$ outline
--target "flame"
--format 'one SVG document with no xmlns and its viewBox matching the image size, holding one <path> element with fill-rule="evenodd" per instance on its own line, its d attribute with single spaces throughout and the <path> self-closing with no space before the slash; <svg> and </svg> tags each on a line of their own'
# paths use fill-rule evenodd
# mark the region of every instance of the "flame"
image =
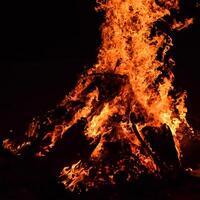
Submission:
<svg viewBox="0 0 200 200">
<path fill-rule="evenodd" d="M 177 152 L 180 159 L 180 148 L 179 139 L 177 135 L 177 130 L 182 122 L 187 124 L 186 117 L 187 110 L 184 104 L 185 94 L 181 94 L 179 98 L 173 98 L 169 93 L 174 89 L 172 84 L 174 77 L 170 66 L 165 62 L 165 57 L 173 43 L 171 37 L 166 33 L 152 32 L 156 22 L 164 20 L 164 17 L 169 16 L 172 9 L 179 9 L 179 3 L 177 0 L 171 1 L 159 1 L 159 4 L 152 0 L 112 0 L 104 1 L 98 0 L 99 5 L 97 9 L 105 11 L 105 21 L 102 27 L 102 44 L 99 52 L 97 64 L 92 69 L 88 71 L 88 74 L 103 73 L 111 73 L 127 77 L 127 85 L 123 87 L 119 95 L 114 100 L 104 103 L 100 112 L 89 119 L 88 126 L 85 132 L 85 136 L 94 138 L 100 136 L 101 138 L 99 143 L 91 155 L 91 160 L 101 160 L 104 155 L 105 135 L 110 135 L 112 129 L 108 124 L 109 118 L 116 113 L 126 116 L 127 107 L 130 106 L 129 115 L 131 112 L 145 117 L 145 123 L 137 123 L 138 132 L 142 135 L 141 129 L 148 125 L 158 127 L 164 124 L 169 126 L 174 138 Z M 130 144 L 133 154 L 139 155 L 140 162 L 151 171 L 158 170 L 154 160 L 148 156 L 144 156 L 139 152 L 138 147 L 142 145 L 133 135 L 134 130 L 131 130 L 130 119 L 125 119 L 117 127 L 118 138 L 111 138 L 114 140 L 119 140 L 123 139 L 127 140 Z M 174 21 L 170 28 L 179 30 L 186 27 L 192 23 L 192 19 L 188 19 L 183 23 Z M 74 181 L 82 181 L 82 172 L 79 177 L 71 178 L 71 183 L 67 185 L 65 184 L 68 189 L 71 184 L 75 187 Z M 66 174 L 73 173 L 74 169 L 72 165 L 71 170 L 66 173 L 62 173 L 62 176 L 66 176 Z M 161 48 L 160 59 L 158 59 L 158 52 Z M 174 63 L 172 58 L 169 59 L 172 66 Z M 137 107 L 136 102 L 141 106 Z"/>
<path fill-rule="evenodd" d="M 46 131 L 42 138 L 40 147 L 37 156 L 45 156 L 55 146 L 57 141 L 62 139 L 69 129 L 79 122 L 79 120 L 84 119 L 86 124 L 82 133 L 94 148 L 87 160 L 80 160 L 64 168 L 59 176 L 66 188 L 72 191 L 77 190 L 81 190 L 80 184 L 84 185 L 86 190 L 100 186 L 106 183 L 116 184 L 115 178 L 120 172 L 125 171 L 127 175 L 126 180 L 128 181 L 137 179 L 143 172 L 154 174 L 161 172 L 162 168 L 166 164 L 161 164 L 156 154 L 146 138 L 143 130 L 147 127 L 153 127 L 155 131 L 165 134 L 162 130 L 163 125 L 166 125 L 165 131 L 171 132 L 179 160 L 181 156 L 180 145 L 181 134 L 185 134 L 179 130 L 183 124 L 189 127 L 186 120 L 186 116 L 187 110 L 185 106 L 186 93 L 182 93 L 176 94 L 173 85 L 174 77 L 172 70 L 175 64 L 172 58 L 169 58 L 168 51 L 174 45 L 169 33 L 163 31 L 158 28 L 157 23 L 164 23 L 171 30 L 179 30 L 186 27 L 192 23 L 192 19 L 188 19 L 184 22 L 178 22 L 175 20 L 170 24 L 165 17 L 169 17 L 172 10 L 179 10 L 179 0 L 97 0 L 98 6 L 96 9 L 105 12 L 105 20 L 101 28 L 102 34 L 102 42 L 98 56 L 98 62 L 81 77 L 75 88 L 64 100 L 58 107 L 64 107 L 66 112 L 70 114 L 69 118 L 66 117 L 57 122 L 52 117 L 48 117 L 44 124 L 55 127 L 50 131 Z M 35 128 L 32 127 L 28 133 L 29 137 L 37 137 L 40 130 L 37 119 L 35 121 Z M 116 146 L 116 152 L 110 155 L 108 145 Z M 13 145 L 7 139 L 4 143 L 5 148 L 13 148 Z M 115 159 L 111 157 L 116 153 L 118 155 Z"/>
<path fill-rule="evenodd" d="M 175 20 L 174 19 L 174 24 L 172 25 L 172 29 L 175 29 L 179 31 L 186 28 L 192 24 L 193 24 L 193 18 L 189 18 L 187 19 L 183 22 L 178 22 Z"/>
</svg>

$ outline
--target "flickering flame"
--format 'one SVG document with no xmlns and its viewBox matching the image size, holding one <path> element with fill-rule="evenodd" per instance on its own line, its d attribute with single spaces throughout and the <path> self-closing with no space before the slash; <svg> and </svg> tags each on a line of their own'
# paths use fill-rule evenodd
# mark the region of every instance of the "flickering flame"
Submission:
<svg viewBox="0 0 200 200">
<path fill-rule="evenodd" d="M 187 110 L 184 104 L 185 93 L 178 98 L 174 98 L 169 94 L 173 89 L 173 81 L 174 77 L 170 67 L 165 60 L 165 56 L 173 45 L 172 40 L 167 33 L 151 32 L 156 22 L 164 20 L 164 16 L 170 15 L 170 9 L 179 9 L 179 4 L 178 0 L 169 1 L 167 0 L 157 2 L 153 0 L 112 0 L 104 1 L 98 0 L 99 5 L 97 9 L 105 11 L 105 21 L 102 27 L 102 43 L 98 57 L 98 63 L 92 69 L 88 71 L 88 74 L 103 73 L 104 72 L 126 76 L 127 80 L 127 86 L 123 86 L 119 95 L 114 100 L 104 103 L 100 112 L 89 119 L 88 125 L 84 135 L 94 138 L 101 135 L 99 144 L 91 155 L 91 160 L 101 160 L 102 154 L 104 154 L 104 143 L 108 142 L 102 137 L 110 133 L 112 128 L 108 125 L 109 118 L 116 113 L 127 117 L 117 127 L 117 140 L 125 139 L 129 142 L 133 154 L 138 154 L 141 162 L 145 166 L 150 170 L 155 171 L 157 168 L 154 161 L 148 156 L 143 155 L 137 150 L 141 143 L 133 135 L 134 130 L 131 129 L 130 120 L 127 116 L 129 116 L 131 112 L 144 116 L 144 122 L 139 122 L 137 125 L 138 132 L 142 135 L 141 129 L 147 125 L 158 127 L 162 124 L 168 125 L 173 135 L 177 152 L 180 158 L 180 146 L 177 131 L 181 123 L 187 124 L 185 117 Z M 174 22 L 170 28 L 179 30 L 186 27 L 192 23 L 192 19 L 188 19 L 184 22 Z M 66 187 L 70 189 L 70 184 L 74 183 L 73 186 L 78 185 L 77 180 L 83 181 L 81 172 L 79 177 L 71 178 L 72 183 L 68 184 L 65 183 Z M 74 171 L 73 165 L 71 171 L 69 169 L 66 173 L 62 172 L 61 176 L 67 176 Z M 158 59 L 159 49 L 163 49 L 160 53 L 160 59 Z M 172 58 L 169 58 L 171 65 L 174 64 Z M 126 114 L 128 106 L 130 109 L 128 115 Z M 139 109 L 136 104 L 140 105 Z"/>
<path fill-rule="evenodd" d="M 119 172 L 125 171 L 127 174 L 126 181 L 137 179 L 143 172 L 152 173 L 161 172 L 163 167 L 156 155 L 150 144 L 148 142 L 144 133 L 145 127 L 153 127 L 158 132 L 159 128 L 165 125 L 169 128 L 164 131 L 171 131 L 176 150 L 179 158 L 181 154 L 180 150 L 181 126 L 187 126 L 185 102 L 186 94 L 174 94 L 173 82 L 174 78 L 172 71 L 174 64 L 173 58 L 165 58 L 169 50 L 173 45 L 172 38 L 165 32 L 160 30 L 155 23 L 162 22 L 167 22 L 165 17 L 170 15 L 171 10 L 179 10 L 179 0 L 97 0 L 98 5 L 97 10 L 102 10 L 105 14 L 105 21 L 101 27 L 102 35 L 102 42 L 98 56 L 98 62 L 81 77 L 76 87 L 65 99 L 59 106 L 64 107 L 67 113 L 70 113 L 70 118 L 63 118 L 58 123 L 50 117 L 45 123 L 54 127 L 51 131 L 47 131 L 42 138 L 42 142 L 49 141 L 40 146 L 37 156 L 45 156 L 67 132 L 74 125 L 80 120 L 84 118 L 86 124 L 82 133 L 92 145 L 96 145 L 88 159 L 76 161 L 73 165 L 65 167 L 61 172 L 60 177 L 66 188 L 72 191 L 77 190 L 81 190 L 80 183 L 87 190 L 101 185 L 105 183 L 116 184 L 115 178 Z M 186 27 L 192 23 L 192 19 L 188 19 L 184 22 L 178 22 L 175 20 L 167 25 L 171 29 L 179 30 Z M 40 129 L 36 120 L 35 125 L 38 128 L 31 128 L 27 134 L 31 137 L 37 137 L 37 133 Z M 118 149 L 110 157 L 108 145 L 117 145 Z M 4 146 L 12 149 L 12 144 L 5 140 Z M 113 162 L 112 158 L 115 153 L 119 156 Z"/>
<path fill-rule="evenodd" d="M 172 29 L 181 30 L 188 27 L 189 25 L 193 24 L 193 18 L 188 18 L 190 19 L 187 19 L 183 22 L 178 22 L 175 20 L 174 19 L 174 24 L 172 25 Z"/>
</svg>

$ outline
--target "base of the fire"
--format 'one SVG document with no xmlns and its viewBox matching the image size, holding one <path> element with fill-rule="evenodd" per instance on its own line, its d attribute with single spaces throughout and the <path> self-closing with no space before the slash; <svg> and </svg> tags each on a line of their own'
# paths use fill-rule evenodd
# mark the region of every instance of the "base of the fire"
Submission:
<svg viewBox="0 0 200 200">
<path fill-rule="evenodd" d="M 86 79 L 81 80 L 81 84 L 86 84 L 87 86 L 80 94 L 77 100 L 68 99 L 44 116 L 33 120 L 26 134 L 26 138 L 21 142 L 9 140 L 4 140 L 4 147 L 16 155 L 24 157 L 38 157 L 39 160 L 51 160 L 54 164 L 54 171 L 59 181 L 63 183 L 67 190 L 78 192 L 88 191 L 103 187 L 117 186 L 130 183 L 135 184 L 144 179 L 153 180 L 151 182 L 176 179 L 183 171 L 171 130 L 166 124 L 162 124 L 156 127 L 152 126 L 144 126 L 140 131 L 137 124 L 145 124 L 145 118 L 130 111 L 128 106 L 126 105 L 127 110 L 123 111 L 124 113 L 117 111 L 106 117 L 106 126 L 98 128 L 102 134 L 97 134 L 93 137 L 88 137 L 87 133 L 90 119 L 99 113 L 104 109 L 107 102 L 112 102 L 117 97 L 127 83 L 126 76 L 115 75 L 108 73 L 103 74 L 96 74 L 90 77 L 90 81 L 88 85 Z M 90 94 L 97 90 L 99 91 L 98 102 L 94 99 L 91 103 L 93 109 L 85 117 L 75 118 L 76 113 L 80 112 L 86 107 L 85 102 L 89 101 Z M 183 124 L 182 130 L 188 131 L 187 126 Z M 120 99 L 122 105 L 129 102 Z"/>
</svg>

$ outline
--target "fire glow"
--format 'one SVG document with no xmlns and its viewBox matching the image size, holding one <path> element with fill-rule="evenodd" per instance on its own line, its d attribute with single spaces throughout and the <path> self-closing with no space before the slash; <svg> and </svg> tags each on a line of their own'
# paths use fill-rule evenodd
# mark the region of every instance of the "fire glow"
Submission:
<svg viewBox="0 0 200 200">
<path fill-rule="evenodd" d="M 186 120 L 187 110 L 185 106 L 186 93 L 177 93 L 173 86 L 174 76 L 172 72 L 175 63 L 168 53 L 173 44 L 172 39 L 168 33 L 159 28 L 159 23 L 164 23 L 171 32 L 185 28 L 192 23 L 192 19 L 186 19 L 183 23 L 170 18 L 171 11 L 179 11 L 179 0 L 97 0 L 98 5 L 96 9 L 105 13 L 105 20 L 101 28 L 102 34 L 102 43 L 99 51 L 97 63 L 81 76 L 74 90 L 70 92 L 56 109 L 64 109 L 64 114 L 56 121 L 50 112 L 44 120 L 34 119 L 26 134 L 26 141 L 20 145 L 4 139 L 4 147 L 14 153 L 20 155 L 24 147 L 31 145 L 33 141 L 40 139 L 40 144 L 35 155 L 39 157 L 46 156 L 72 127 L 81 122 L 83 127 L 80 133 L 85 137 L 92 149 L 90 153 L 86 158 L 75 161 L 71 165 L 64 167 L 59 176 L 61 182 L 71 191 L 89 190 L 107 184 L 116 185 L 119 173 L 125 173 L 125 181 L 130 182 L 139 179 L 142 174 L 152 174 L 156 177 L 161 177 L 173 171 L 178 170 L 181 165 L 181 140 L 186 129 L 192 131 Z M 157 152 L 158 148 L 150 143 L 153 137 L 164 138 L 171 138 L 169 146 L 174 153 L 171 159 L 165 160 L 165 153 Z"/>
</svg>

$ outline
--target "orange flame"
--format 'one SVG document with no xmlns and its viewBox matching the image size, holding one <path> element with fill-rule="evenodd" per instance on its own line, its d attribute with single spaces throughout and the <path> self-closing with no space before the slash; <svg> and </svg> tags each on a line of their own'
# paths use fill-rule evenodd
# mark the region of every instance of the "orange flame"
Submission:
<svg viewBox="0 0 200 200">
<path fill-rule="evenodd" d="M 116 184 L 115 175 L 121 171 L 126 171 L 128 175 L 125 180 L 129 181 L 138 178 L 145 170 L 149 173 L 153 173 L 160 172 L 162 167 L 158 165 L 158 160 L 153 158 L 155 154 L 148 142 L 144 145 L 145 137 L 143 130 L 146 127 L 160 128 L 164 124 L 171 130 L 177 153 L 180 159 L 180 140 L 182 132 L 180 130 L 182 125 L 189 127 L 186 120 L 185 93 L 172 95 L 174 90 L 173 85 L 174 76 L 172 70 L 174 63 L 172 58 L 165 58 L 169 50 L 173 44 L 172 38 L 166 33 L 158 28 L 156 23 L 161 22 L 167 22 L 165 18 L 170 15 L 171 10 L 179 10 L 179 0 L 97 0 L 98 5 L 97 10 L 102 10 L 105 14 L 105 21 L 102 26 L 102 43 L 99 51 L 97 64 L 92 68 L 87 71 L 86 76 L 82 75 L 76 87 L 65 99 L 60 105 L 65 107 L 67 112 L 71 113 L 72 118 L 63 120 L 54 125 L 54 129 L 46 133 L 42 140 L 45 141 L 50 138 L 49 143 L 41 146 L 37 156 L 45 156 L 55 145 L 71 127 L 83 118 L 87 121 L 83 133 L 86 138 L 96 145 L 89 158 L 85 161 L 80 160 L 74 164 L 63 169 L 60 176 L 66 188 L 72 191 L 80 189 L 79 184 L 85 185 L 86 190 L 97 187 L 105 182 Z M 117 149 L 119 156 L 114 164 L 108 160 L 108 152 L 107 145 L 117 143 L 121 149 Z M 183 22 L 178 22 L 174 20 L 174 24 L 168 24 L 169 28 L 179 30 L 186 27 L 193 22 L 191 18 Z M 102 96 L 102 88 L 105 83 L 112 86 L 112 90 Z M 101 84 L 89 90 L 91 84 L 98 79 Z M 71 102 L 83 102 L 83 106 L 73 106 Z M 132 122 L 130 117 L 133 112 L 136 119 L 143 119 Z M 5 141 L 5 147 L 10 148 L 12 145 L 7 141 Z M 30 138 L 34 136 L 33 131 L 29 131 Z M 47 123 L 54 124 L 50 118 Z M 145 151 L 140 150 L 145 146 Z M 127 149 L 122 147 L 127 145 Z"/>
<path fill-rule="evenodd" d="M 179 9 L 179 0 L 170 1 L 164 0 L 157 3 L 153 0 L 110 0 L 106 1 L 98 0 L 99 5 L 97 9 L 105 11 L 105 21 L 102 27 L 102 43 L 98 57 L 98 63 L 92 69 L 88 71 L 89 75 L 97 73 L 104 73 L 104 72 L 121 75 L 127 77 L 127 83 L 116 98 L 103 105 L 101 112 L 94 116 L 89 121 L 85 136 L 94 138 L 100 135 L 102 136 L 100 141 L 93 153 L 91 155 L 91 160 L 95 159 L 100 160 L 104 153 L 104 143 L 106 143 L 103 135 L 111 134 L 111 129 L 108 124 L 108 119 L 116 113 L 126 116 L 126 111 L 129 104 L 130 111 L 136 114 L 144 116 L 146 123 L 138 123 L 137 128 L 142 136 L 141 130 L 146 126 L 151 126 L 158 127 L 162 124 L 167 124 L 170 128 L 173 135 L 179 157 L 180 157 L 180 149 L 179 138 L 177 131 L 184 122 L 187 126 L 186 115 L 187 110 L 184 104 L 185 94 L 180 95 L 180 97 L 176 99 L 168 94 L 174 89 L 172 84 L 174 77 L 170 65 L 174 65 L 172 58 L 168 59 L 170 64 L 166 64 L 165 57 L 173 43 L 172 40 L 168 34 L 155 31 L 152 37 L 152 30 L 155 26 L 156 22 L 164 20 L 164 17 L 170 15 L 170 10 L 175 9 Z M 129 142 L 131 146 L 133 155 L 138 153 L 141 162 L 151 171 L 158 170 L 153 160 L 139 153 L 138 148 L 141 144 L 133 135 L 134 130 L 131 129 L 130 120 L 125 117 L 124 121 L 119 124 L 117 128 L 118 140 L 125 137 Z M 186 27 L 192 23 L 192 19 L 188 19 L 183 23 L 174 21 L 171 28 L 179 30 Z M 82 181 L 81 177 L 71 178 L 72 182 L 79 180 Z M 158 49 L 162 49 L 160 59 L 158 59 Z M 64 177 L 74 170 L 64 173 L 60 176 Z M 70 189 L 70 184 L 65 186 Z M 138 103 L 140 106 L 138 109 Z"/>
</svg>

